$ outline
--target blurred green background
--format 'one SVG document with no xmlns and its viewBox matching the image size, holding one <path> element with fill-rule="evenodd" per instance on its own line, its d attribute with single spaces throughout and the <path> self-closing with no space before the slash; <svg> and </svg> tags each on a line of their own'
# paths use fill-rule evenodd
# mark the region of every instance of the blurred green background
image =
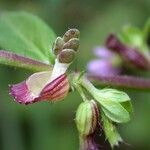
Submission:
<svg viewBox="0 0 150 150">
<path fill-rule="evenodd" d="M 0 65 L 0 149 L 3 150 L 78 150 L 78 136 L 74 122 L 74 118 L 77 107 L 81 101 L 81 99 L 77 93 L 70 93 L 68 97 L 64 101 L 53 104 L 47 102 L 32 104 L 34 105 L 25 106 L 15 103 L 12 98 L 8 94 L 8 84 L 16 83 L 21 81 L 28 77 L 31 73 L 24 70 L 8 68 Z M 0 0 L 0 13 L 6 11 L 23 10 L 38 15 L 44 20 L 53 28 L 57 35 L 62 35 L 68 28 L 75 27 L 81 31 L 81 41 L 80 52 L 72 68 L 75 69 L 84 69 L 88 61 L 95 57 L 92 55 L 92 48 L 103 43 L 108 33 L 118 31 L 122 28 L 123 25 L 130 24 L 140 27 L 141 28 L 150 15 L 150 0 L 99 0 L 85 0 L 87 1 L 79 0 L 5 0 Z M 146 150 L 150 149 L 150 92 L 128 91 L 127 92 L 131 97 L 133 101 L 134 113 L 132 121 L 124 125 L 119 126 L 120 132 L 125 141 L 125 143 L 117 149 L 133 149 Z M 142 73 L 142 76 L 149 76 L 150 74 L 146 73 L 147 74 Z M 106 149 L 103 145 L 106 143 L 101 143 L 102 149 Z"/>
</svg>

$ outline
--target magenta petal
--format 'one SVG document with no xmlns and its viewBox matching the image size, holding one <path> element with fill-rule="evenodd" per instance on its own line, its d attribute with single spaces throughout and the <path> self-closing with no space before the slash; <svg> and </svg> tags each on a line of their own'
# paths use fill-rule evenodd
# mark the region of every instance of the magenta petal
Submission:
<svg viewBox="0 0 150 150">
<path fill-rule="evenodd" d="M 50 83 L 46 85 L 43 89 L 40 94 L 40 98 L 41 97 L 44 99 L 51 99 L 53 101 L 60 100 L 64 98 L 67 94 L 69 90 L 69 81 L 66 75 L 67 74 L 64 74 L 60 76 L 54 80 Z"/>
<path fill-rule="evenodd" d="M 36 73 L 30 76 L 27 80 L 22 82 L 18 84 L 12 85 L 10 87 L 10 95 L 12 95 L 18 103 L 25 104 L 30 104 L 39 101 L 48 100 L 52 101 L 61 100 L 68 94 L 69 88 L 69 82 L 68 78 L 66 74 L 63 74 L 58 77 L 49 83 L 47 83 L 48 81 L 48 77 L 50 74 L 50 72 L 39 72 L 41 73 Z"/>
<path fill-rule="evenodd" d="M 107 76 L 105 75 L 110 76 L 119 74 L 120 70 L 120 68 L 114 67 L 108 60 L 102 59 L 100 60 L 93 60 L 88 63 L 87 68 L 89 73 L 93 75 L 100 76 Z"/>
<path fill-rule="evenodd" d="M 18 84 L 12 85 L 10 87 L 10 95 L 12 95 L 18 103 L 24 104 L 28 104 L 36 102 L 35 101 L 35 96 L 33 96 L 31 92 L 29 90 L 27 86 L 26 81 L 24 81 Z"/>
<path fill-rule="evenodd" d="M 45 72 L 40 72 L 32 74 L 28 79 L 20 83 L 13 85 L 10 86 L 10 95 L 13 96 L 16 101 L 17 102 L 23 104 L 30 104 L 35 102 L 39 100 L 39 98 L 38 100 L 39 94 L 43 88 L 46 84 L 50 77 L 51 73 L 51 71 L 43 71 Z"/>
</svg>

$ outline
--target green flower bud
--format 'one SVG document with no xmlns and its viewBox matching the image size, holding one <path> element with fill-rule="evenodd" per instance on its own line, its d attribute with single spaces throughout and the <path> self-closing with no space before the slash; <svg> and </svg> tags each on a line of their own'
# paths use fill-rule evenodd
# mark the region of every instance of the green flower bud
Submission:
<svg viewBox="0 0 150 150">
<path fill-rule="evenodd" d="M 80 33 L 79 30 L 75 29 L 70 29 L 64 34 L 63 38 L 64 42 L 68 42 L 71 38 L 79 38 Z"/>
<path fill-rule="evenodd" d="M 74 60 L 75 56 L 75 52 L 76 53 L 74 50 L 70 49 L 63 49 L 58 56 L 58 59 L 60 63 L 70 63 Z"/>
<path fill-rule="evenodd" d="M 94 133 L 95 130 L 97 126 L 99 118 L 99 112 L 98 107 L 95 101 L 93 100 L 89 101 L 86 101 L 81 103 L 78 108 L 76 114 L 76 119 L 75 119 L 78 131 L 81 136 L 87 136 L 93 133 Z"/>
<path fill-rule="evenodd" d="M 66 43 L 64 44 L 63 49 L 72 49 L 76 51 L 77 51 L 77 50 L 79 47 L 79 39 L 77 38 L 73 38 L 71 39 Z"/>
<path fill-rule="evenodd" d="M 57 55 L 59 54 L 63 47 L 64 43 L 63 39 L 61 37 L 57 37 L 57 39 L 55 41 L 52 49 L 54 54 Z"/>
</svg>

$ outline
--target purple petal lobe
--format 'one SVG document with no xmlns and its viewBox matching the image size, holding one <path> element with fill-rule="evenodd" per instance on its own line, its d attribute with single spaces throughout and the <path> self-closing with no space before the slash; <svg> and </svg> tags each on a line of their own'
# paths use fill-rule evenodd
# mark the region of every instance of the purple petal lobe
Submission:
<svg viewBox="0 0 150 150">
<path fill-rule="evenodd" d="M 87 68 L 89 73 L 97 76 L 106 76 L 104 75 L 110 76 L 119 74 L 120 70 L 119 68 L 112 66 L 111 62 L 107 60 L 103 59 L 99 60 L 94 60 L 88 63 Z"/>
<path fill-rule="evenodd" d="M 69 90 L 69 82 L 67 76 L 64 74 L 60 76 L 54 80 L 50 83 L 46 85 L 43 89 L 40 94 L 40 98 L 41 97 L 44 99 L 50 99 L 54 101 L 63 99 L 67 94 Z"/>
<path fill-rule="evenodd" d="M 17 102 L 23 104 L 30 104 L 38 101 L 49 100 L 53 101 L 54 100 L 60 100 L 64 98 L 67 94 L 69 90 L 69 82 L 67 77 L 65 74 L 61 75 L 49 83 L 48 82 L 51 76 L 51 72 L 49 71 L 45 71 L 47 72 L 42 72 L 36 73 L 30 76 L 27 80 L 22 82 L 18 84 L 12 85 L 10 87 L 10 95 L 14 97 Z"/>
<path fill-rule="evenodd" d="M 94 54 L 98 57 L 102 58 L 111 59 L 114 55 L 114 53 L 109 50 L 105 47 L 96 47 L 94 50 Z"/>
<path fill-rule="evenodd" d="M 25 104 L 33 103 L 35 99 L 35 95 L 34 97 L 31 92 L 29 90 L 27 85 L 25 81 L 22 82 L 18 84 L 12 85 L 10 88 L 10 95 L 12 95 L 18 103 Z"/>
</svg>

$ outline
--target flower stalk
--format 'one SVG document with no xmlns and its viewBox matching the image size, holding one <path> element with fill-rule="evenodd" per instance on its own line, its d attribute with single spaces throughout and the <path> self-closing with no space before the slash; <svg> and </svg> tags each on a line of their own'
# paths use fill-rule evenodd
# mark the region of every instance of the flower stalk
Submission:
<svg viewBox="0 0 150 150">
<path fill-rule="evenodd" d="M 122 88 L 127 89 L 133 89 L 137 90 L 150 91 L 150 79 L 147 79 L 140 77 L 120 75 L 114 76 L 96 76 L 88 74 L 87 73 L 86 77 L 97 86 L 102 86 L 102 87 L 106 86 L 110 86 Z"/>
</svg>

